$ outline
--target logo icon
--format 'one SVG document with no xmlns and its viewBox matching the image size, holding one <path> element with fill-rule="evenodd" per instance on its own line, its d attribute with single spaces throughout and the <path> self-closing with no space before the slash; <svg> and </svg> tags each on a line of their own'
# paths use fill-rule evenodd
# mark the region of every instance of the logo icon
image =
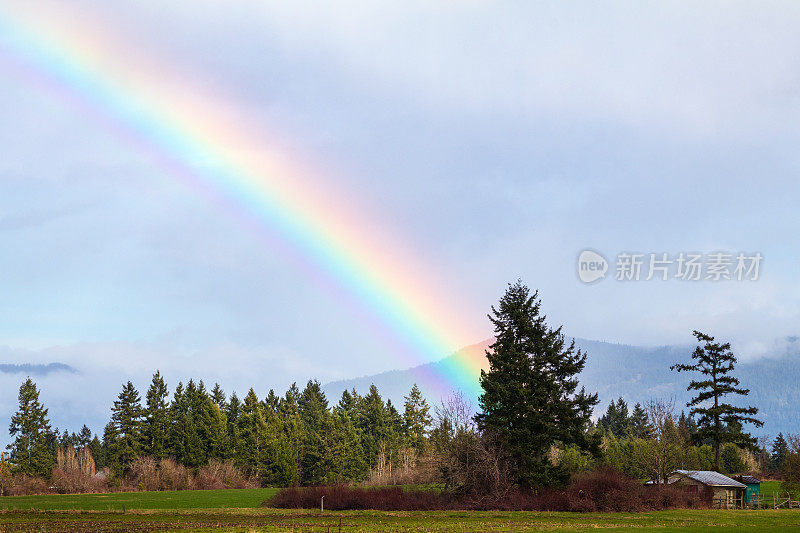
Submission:
<svg viewBox="0 0 800 533">
<path fill-rule="evenodd" d="M 600 254 L 591 250 L 583 250 L 578 257 L 578 278 L 584 283 L 592 283 L 604 278 L 608 269 L 608 261 Z"/>
</svg>

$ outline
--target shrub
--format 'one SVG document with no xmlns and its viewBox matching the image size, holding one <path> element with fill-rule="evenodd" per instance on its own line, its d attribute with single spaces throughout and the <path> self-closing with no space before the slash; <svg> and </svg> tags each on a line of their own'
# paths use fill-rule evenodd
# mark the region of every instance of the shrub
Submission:
<svg viewBox="0 0 800 533">
<path fill-rule="evenodd" d="M 12 496 L 33 495 L 52 494 L 53 492 L 45 481 L 40 478 L 28 476 L 29 475 L 18 475 L 14 477 L 13 483 L 8 490 L 8 495 Z"/>
<path fill-rule="evenodd" d="M 185 490 L 190 488 L 191 475 L 188 469 L 172 459 L 164 459 L 159 462 L 159 490 Z"/>
<path fill-rule="evenodd" d="M 485 510 L 520 510 L 584 512 L 611 511 L 629 512 L 681 508 L 708 508 L 711 499 L 709 493 L 689 493 L 676 486 L 646 487 L 638 481 L 610 468 L 602 468 L 576 478 L 566 489 L 547 488 L 536 491 L 511 490 L 501 494 L 489 491 L 482 493 L 463 493 L 405 490 L 399 487 L 383 488 L 373 488 L 334 486 L 281 489 L 267 504 L 271 506 L 281 508 L 311 508 L 318 507 L 323 496 L 325 508 L 333 510 L 434 510 L 438 509 Z"/>
<path fill-rule="evenodd" d="M 217 489 L 240 488 L 247 488 L 253 486 L 244 475 L 234 464 L 231 460 L 223 461 L 212 460 L 209 464 L 199 469 L 192 483 L 192 488 L 197 489 Z"/>
</svg>

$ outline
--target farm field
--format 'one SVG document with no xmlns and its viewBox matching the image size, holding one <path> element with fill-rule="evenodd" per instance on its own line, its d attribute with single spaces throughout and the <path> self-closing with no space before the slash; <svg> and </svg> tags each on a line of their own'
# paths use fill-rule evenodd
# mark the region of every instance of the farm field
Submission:
<svg viewBox="0 0 800 533">
<path fill-rule="evenodd" d="M 0 497 L 0 510 L 116 511 L 165 509 L 170 510 L 242 508 L 258 508 L 278 490 L 273 488 L 257 489 L 172 491 L 146 492 L 129 492 L 98 494 L 54 495 Z"/>
<path fill-rule="evenodd" d="M 800 529 L 800 510 L 730 511 L 685 510 L 642 513 L 468 512 L 464 511 L 406 512 L 350 511 L 321 513 L 317 510 L 282 510 L 261 507 L 261 503 L 274 493 L 274 489 L 158 492 L 22 497 L 0 497 L 0 529 L 3 533 L 42 531 L 57 532 L 186 531 L 257 531 L 261 532 L 298 531 L 320 532 L 337 531 L 351 532 L 380 533 L 394 531 L 580 531 L 597 528 L 612 531 L 638 530 L 656 528 L 660 531 L 781 531 Z"/>
</svg>

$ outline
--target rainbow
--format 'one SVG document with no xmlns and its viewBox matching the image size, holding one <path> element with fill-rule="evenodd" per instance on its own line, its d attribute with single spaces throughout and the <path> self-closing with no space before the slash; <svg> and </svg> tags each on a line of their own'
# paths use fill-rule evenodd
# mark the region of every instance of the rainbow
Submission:
<svg viewBox="0 0 800 533">
<path fill-rule="evenodd" d="M 74 14 L 64 3 L 52 4 L 44 18 L 28 2 L 4 2 L 0 9 L 0 59 L 25 80 L 45 89 L 54 97 L 95 120 L 147 156 L 163 174 L 173 177 L 250 227 L 273 246 L 277 235 L 287 256 L 301 262 L 307 275 L 348 296 L 384 337 L 387 349 L 405 364 L 416 365 L 439 359 L 475 337 L 462 319 L 458 300 L 444 292 L 425 270 L 412 263 L 413 254 L 379 232 L 370 231 L 373 219 L 363 208 L 352 208 L 353 198 L 328 189 L 313 165 L 304 164 L 263 130 L 227 102 L 175 74 L 175 69 L 154 64 L 150 58 L 131 52 L 140 47 L 124 46 L 101 32 L 104 25 L 91 21 L 86 13 Z M 435 375 L 420 376 L 426 385 L 444 393 L 458 388 L 468 395 L 476 394 L 475 376 L 486 363 L 481 350 L 467 349 L 437 367 Z"/>
</svg>

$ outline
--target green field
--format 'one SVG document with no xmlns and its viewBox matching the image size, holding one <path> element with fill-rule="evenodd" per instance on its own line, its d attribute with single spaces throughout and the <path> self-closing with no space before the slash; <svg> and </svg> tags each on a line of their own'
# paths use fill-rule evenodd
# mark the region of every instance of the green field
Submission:
<svg viewBox="0 0 800 533">
<path fill-rule="evenodd" d="M 0 533 L 42 531 L 57 532 L 184 531 L 315 531 L 320 532 L 339 531 L 352 532 L 427 531 L 579 531 L 597 528 L 612 531 L 656 528 L 660 531 L 783 531 L 800 529 L 800 510 L 731 511 L 705 510 L 665 511 L 646 513 L 459 512 L 449 511 L 427 512 L 385 512 L 363 511 L 328 512 L 268 509 L 260 504 L 274 492 L 274 488 L 249 490 L 161 492 L 19 497 L 0 497 Z"/>
<path fill-rule="evenodd" d="M 164 509 L 175 510 L 241 508 L 260 508 L 263 502 L 276 493 L 277 489 L 266 488 L 262 489 L 177 491 L 143 492 L 132 492 L 101 494 L 59 495 L 0 497 L 0 509 L 15 510 L 79 510 L 102 511 L 144 510 Z"/>
</svg>

